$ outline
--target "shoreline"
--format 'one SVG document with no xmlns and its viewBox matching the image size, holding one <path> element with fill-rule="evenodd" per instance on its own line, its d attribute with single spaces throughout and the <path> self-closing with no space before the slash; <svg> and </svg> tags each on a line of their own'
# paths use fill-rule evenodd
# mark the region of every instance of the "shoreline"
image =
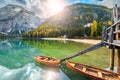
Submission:
<svg viewBox="0 0 120 80">
<path fill-rule="evenodd" d="M 68 41 L 81 42 L 81 43 L 94 44 L 92 45 L 100 43 L 102 41 L 100 40 L 87 39 L 74 39 L 62 38 L 42 38 L 40 39 L 47 40 L 61 40 L 65 41 L 63 40 Z"/>
</svg>

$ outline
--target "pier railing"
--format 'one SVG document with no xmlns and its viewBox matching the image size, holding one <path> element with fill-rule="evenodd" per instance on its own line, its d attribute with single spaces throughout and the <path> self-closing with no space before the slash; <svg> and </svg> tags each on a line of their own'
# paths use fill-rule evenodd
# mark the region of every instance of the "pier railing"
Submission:
<svg viewBox="0 0 120 80">
<path fill-rule="evenodd" d="M 120 47 L 120 20 L 118 21 L 109 27 L 108 28 L 104 27 L 103 28 L 102 37 L 102 41 L 105 45 L 105 46 L 109 48 L 114 47 Z"/>
</svg>

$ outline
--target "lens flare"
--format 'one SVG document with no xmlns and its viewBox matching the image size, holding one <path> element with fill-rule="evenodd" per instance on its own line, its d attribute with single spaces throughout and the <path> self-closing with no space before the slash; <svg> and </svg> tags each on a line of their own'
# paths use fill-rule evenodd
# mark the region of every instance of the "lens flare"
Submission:
<svg viewBox="0 0 120 80">
<path fill-rule="evenodd" d="M 55 14 L 59 12 L 63 9 L 64 5 L 64 4 L 63 0 L 50 0 L 48 1 L 49 7 L 49 9 L 51 14 Z"/>
</svg>

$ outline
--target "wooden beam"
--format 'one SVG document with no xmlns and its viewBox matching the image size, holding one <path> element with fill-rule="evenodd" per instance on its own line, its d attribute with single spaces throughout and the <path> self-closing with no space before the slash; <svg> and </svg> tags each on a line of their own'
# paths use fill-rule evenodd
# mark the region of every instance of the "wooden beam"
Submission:
<svg viewBox="0 0 120 80">
<path fill-rule="evenodd" d="M 99 43 L 88 48 L 77 53 L 73 54 L 61 59 L 60 62 L 73 58 L 86 53 L 97 49 L 104 46 L 102 42 Z"/>
<path fill-rule="evenodd" d="M 118 30 L 113 33 L 115 34 L 120 33 L 120 30 Z"/>
</svg>

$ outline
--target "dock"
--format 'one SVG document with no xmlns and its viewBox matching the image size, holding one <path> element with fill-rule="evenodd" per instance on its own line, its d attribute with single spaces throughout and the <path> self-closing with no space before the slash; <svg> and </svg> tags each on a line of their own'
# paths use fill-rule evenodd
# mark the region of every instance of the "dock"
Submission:
<svg viewBox="0 0 120 80">
<path fill-rule="evenodd" d="M 115 50 L 117 50 L 117 59 L 118 57 L 117 62 L 117 73 L 119 73 L 120 75 L 120 8 L 116 7 L 118 6 L 116 4 L 115 7 L 114 6 L 112 10 L 113 16 L 113 22 L 114 24 L 109 27 L 106 28 L 106 27 L 103 28 L 102 37 L 102 41 L 105 47 L 109 48 L 110 50 L 110 69 L 113 70 L 114 68 L 114 62 Z"/>
</svg>

